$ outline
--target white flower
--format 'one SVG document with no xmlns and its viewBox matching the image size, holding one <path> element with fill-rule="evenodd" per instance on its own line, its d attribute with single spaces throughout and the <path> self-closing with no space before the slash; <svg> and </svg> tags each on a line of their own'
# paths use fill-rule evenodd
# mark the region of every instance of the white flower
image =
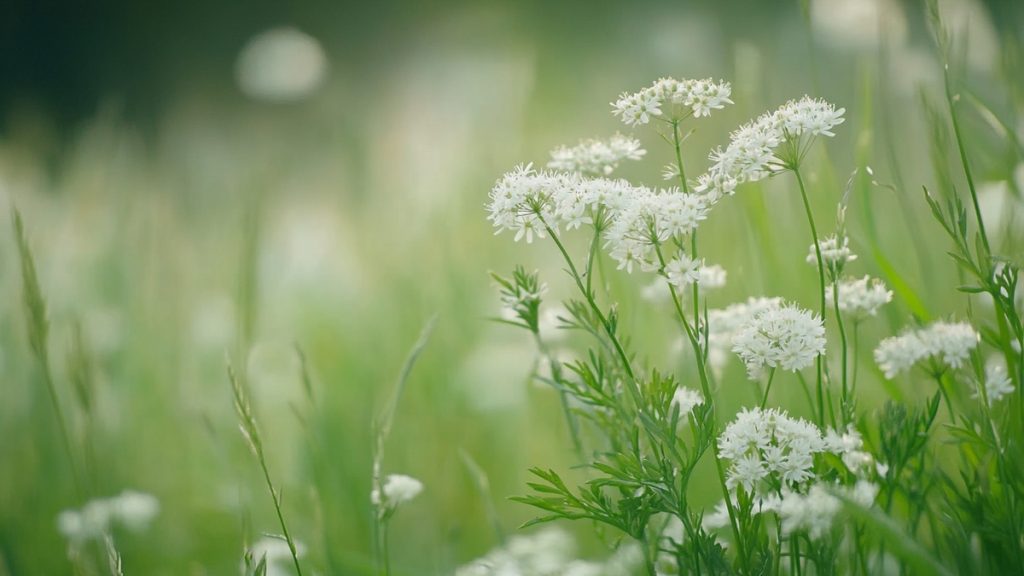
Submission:
<svg viewBox="0 0 1024 576">
<path fill-rule="evenodd" d="M 767 309 L 757 314 L 734 336 L 732 349 L 739 355 L 746 365 L 751 378 L 756 378 L 764 367 L 778 367 L 795 372 L 808 366 L 825 351 L 825 331 L 821 319 L 812 313 L 792 305 L 785 305 L 781 307 Z"/>
<path fill-rule="evenodd" d="M 788 535 L 798 531 L 806 530 L 812 539 L 818 539 L 827 533 L 831 528 L 834 518 L 841 506 L 839 500 L 833 496 L 820 484 L 814 484 L 805 496 L 795 492 L 785 493 L 779 507 L 779 515 L 782 521 L 782 528 L 783 534 Z"/>
<path fill-rule="evenodd" d="M 640 160 L 646 153 L 639 141 L 617 133 L 608 140 L 591 139 L 582 141 L 574 147 L 560 147 L 550 151 L 551 159 L 548 164 L 549 169 L 583 173 L 598 176 L 606 176 L 612 173 L 622 160 Z"/>
<path fill-rule="evenodd" d="M 698 282 L 702 290 L 718 289 L 726 285 L 727 272 L 721 265 L 715 265 L 701 265 L 699 272 L 699 278 Z"/>
<path fill-rule="evenodd" d="M 805 141 L 818 135 L 833 136 L 831 129 L 843 122 L 844 109 L 836 109 L 830 103 L 805 97 L 801 99 L 788 102 L 772 113 L 767 113 L 741 126 L 730 135 L 730 142 L 726 147 L 713 150 L 708 158 L 713 162 L 711 168 L 697 179 L 696 191 L 707 196 L 712 204 L 724 196 L 733 194 L 738 185 L 763 179 L 772 173 L 787 168 L 790 162 L 797 162 L 799 158 L 784 161 L 776 156 L 776 149 L 786 140 L 796 145 L 790 147 L 799 151 L 807 149 Z"/>
<path fill-rule="evenodd" d="M 822 262 L 826 269 L 837 270 L 841 270 L 846 263 L 856 260 L 858 258 L 849 247 L 849 239 L 845 236 L 840 239 L 833 235 L 818 241 L 821 252 Z M 809 246 L 809 251 L 806 261 L 808 264 L 817 265 L 817 256 L 814 243 Z"/>
<path fill-rule="evenodd" d="M 1011 379 L 1008 375 L 1005 365 L 999 358 L 994 358 L 986 363 L 985 372 L 985 379 L 984 383 L 986 395 L 990 406 L 997 402 L 1015 390 Z M 978 398 L 977 391 L 973 397 Z"/>
<path fill-rule="evenodd" d="M 398 474 L 393 474 L 386 477 L 382 485 L 383 499 L 381 496 L 381 490 L 374 488 L 371 493 L 371 502 L 378 507 L 387 507 L 392 508 L 409 501 L 413 499 L 421 493 L 423 489 L 423 484 L 418 480 L 410 476 Z"/>
<path fill-rule="evenodd" d="M 685 419 L 692 411 L 696 406 L 704 403 L 704 398 L 700 392 L 691 388 L 680 386 L 676 390 L 671 401 L 672 405 L 678 407 L 680 418 Z"/>
<path fill-rule="evenodd" d="M 714 371 L 719 373 L 723 370 L 733 345 L 734 338 L 744 326 L 748 324 L 754 316 L 765 310 L 782 306 L 782 298 L 761 298 L 751 297 L 745 302 L 733 304 L 723 309 L 710 310 L 708 314 L 708 327 L 709 363 Z"/>
<path fill-rule="evenodd" d="M 57 516 L 58 531 L 71 542 L 77 543 L 87 540 L 100 538 L 109 532 L 116 524 L 133 531 L 143 531 L 159 513 L 159 501 L 151 495 L 129 490 L 127 490 L 116 496 L 90 500 L 79 510 L 64 510 Z"/>
<path fill-rule="evenodd" d="M 266 576 L 286 576 L 292 573 L 291 567 L 292 557 L 287 541 L 279 537 L 264 536 L 251 545 L 247 550 L 257 564 L 266 558 Z M 305 553 L 305 547 L 303 543 L 295 540 L 296 555 L 302 557 Z"/>
<path fill-rule="evenodd" d="M 840 434 L 834 430 L 829 430 L 825 437 L 825 441 L 829 451 L 841 456 L 844 465 L 855 474 L 867 473 L 871 470 L 874 459 L 871 454 L 862 450 L 863 442 L 861 435 L 851 424 L 845 433 Z"/>
<path fill-rule="evenodd" d="M 840 311 L 849 313 L 855 318 L 862 318 L 875 315 L 880 307 L 892 300 L 893 294 L 881 280 L 864 276 L 863 278 L 840 281 L 838 285 L 838 304 Z M 836 285 L 832 284 L 826 287 L 826 299 L 831 303 Z"/>
<path fill-rule="evenodd" d="M 681 253 L 666 264 L 664 270 L 668 282 L 678 290 L 684 290 L 691 284 L 699 281 L 702 261 L 695 260 L 691 259 L 688 255 Z"/>
<path fill-rule="evenodd" d="M 667 109 L 670 118 L 679 119 L 691 114 L 695 117 L 709 116 L 711 110 L 723 108 L 726 104 L 730 104 L 731 86 L 726 82 L 717 82 L 711 79 L 694 80 L 690 79 L 678 80 L 671 78 L 660 78 L 649 87 L 634 93 L 623 93 L 618 100 L 612 103 L 613 115 L 618 116 L 626 125 L 633 126 L 648 123 L 651 117 L 662 116 Z"/>
<path fill-rule="evenodd" d="M 980 336 L 970 324 L 938 321 L 925 328 L 909 331 L 899 336 L 887 338 L 881 342 L 874 352 L 876 363 L 884 371 L 886 378 L 892 378 L 899 373 L 908 369 L 918 362 L 927 358 L 934 358 L 954 369 L 961 367 L 980 340 Z"/>
<path fill-rule="evenodd" d="M 818 427 L 804 420 L 791 418 L 786 413 L 773 409 L 754 408 L 742 410 L 718 438 L 719 455 L 731 463 L 726 482 L 731 489 L 741 485 L 751 494 L 762 496 L 762 480 L 773 474 L 779 482 L 793 489 L 813 478 L 813 458 L 815 454 L 826 451 L 828 447 Z"/>
</svg>

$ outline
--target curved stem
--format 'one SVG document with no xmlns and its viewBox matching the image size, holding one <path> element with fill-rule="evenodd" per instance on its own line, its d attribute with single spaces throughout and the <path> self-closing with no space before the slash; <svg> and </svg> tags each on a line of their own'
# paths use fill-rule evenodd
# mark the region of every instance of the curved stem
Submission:
<svg viewBox="0 0 1024 576">
<path fill-rule="evenodd" d="M 825 293 L 825 285 L 824 266 L 816 227 L 803 180 L 798 165 L 794 165 L 792 169 L 797 179 L 803 203 L 813 239 L 818 269 L 821 319 L 824 325 L 827 307 Z M 824 426 L 825 420 L 825 413 L 823 389 L 823 356 L 819 355 L 816 359 L 818 418 L 818 426 Z"/>
</svg>

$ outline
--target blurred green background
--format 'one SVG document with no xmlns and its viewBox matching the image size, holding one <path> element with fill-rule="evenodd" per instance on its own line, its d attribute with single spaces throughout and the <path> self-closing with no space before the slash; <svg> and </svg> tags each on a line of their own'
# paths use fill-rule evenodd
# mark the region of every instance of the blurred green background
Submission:
<svg viewBox="0 0 1024 576">
<path fill-rule="evenodd" d="M 242 3 L 36 2 L 14 0 L 0 12 L 0 212 L 17 204 L 26 222 L 51 320 L 51 357 L 62 402 L 99 497 L 131 488 L 157 495 L 162 511 L 148 532 L 117 535 L 127 574 L 236 574 L 244 542 L 277 529 L 270 502 L 236 425 L 224 358 L 245 368 L 291 526 L 320 574 L 370 573 L 372 543 L 369 495 L 373 420 L 390 394 L 404 357 L 428 319 L 437 314 L 437 327 L 400 403 L 383 468 L 423 479 L 425 493 L 398 513 L 392 529 L 395 570 L 407 574 L 447 573 L 497 544 L 480 495 L 459 453 L 469 454 L 489 476 L 493 501 L 507 531 L 533 515 L 504 497 L 524 493 L 528 466 L 568 468 L 571 452 L 556 394 L 529 379 L 534 353 L 528 336 L 488 320 L 500 313 L 488 270 L 507 273 L 516 262 L 541 270 L 552 300 L 571 295 L 552 245 L 495 237 L 482 209 L 493 181 L 520 161 L 544 165 L 551 147 L 626 130 L 611 116 L 609 102 L 664 75 L 731 80 L 735 104 L 699 123 L 683 154 L 689 170 L 697 174 L 734 126 L 805 92 L 845 106 L 848 120 L 812 158 L 809 176 L 821 228 L 831 231 L 837 200 L 850 192 L 849 230 L 856 252 L 871 255 L 870 221 L 885 255 L 936 317 L 965 309 L 953 268 L 919 191 L 933 180 L 924 103 L 939 104 L 941 74 L 921 3 L 892 0 L 785 2 L 565 2 Z M 62 509 L 79 507 L 45 388 L 26 341 L 19 265 L 9 216 L 0 228 L 0 574 L 69 574 L 55 517 Z M 816 271 L 804 263 L 808 239 L 798 199 L 781 179 L 745 190 L 717 210 L 702 228 L 703 253 L 729 270 L 729 285 L 709 298 L 715 308 L 761 294 L 813 302 Z M 1024 138 L 1023 3 L 952 0 L 940 3 L 949 24 L 963 41 L 962 72 L 975 96 Z M 966 117 L 987 214 L 1000 220 L 1007 246 L 1022 227 L 1013 219 L 1024 174 L 990 118 L 975 108 Z M 610 273 L 634 347 L 650 363 L 689 374 L 668 313 L 640 296 L 650 277 Z M 869 355 L 876 341 L 909 321 L 910 309 L 898 302 L 862 331 L 861 369 L 868 375 L 864 403 L 928 392 L 884 388 Z M 83 418 L 69 382 L 68 357 L 75 326 L 80 324 L 94 379 L 95 422 Z M 657 186 L 670 150 L 651 131 L 636 130 L 649 155 L 621 172 L 635 182 Z M 753 392 L 735 361 L 722 381 L 727 412 L 753 401 Z M 296 344 L 307 354 L 313 378 L 312 398 L 303 390 Z M 583 555 L 601 555 L 604 547 L 581 525 Z M 892 280 L 866 256 L 852 272 Z M 799 414 L 802 398 L 794 384 L 791 404 Z M 717 501 L 711 483 L 697 501 Z"/>
</svg>

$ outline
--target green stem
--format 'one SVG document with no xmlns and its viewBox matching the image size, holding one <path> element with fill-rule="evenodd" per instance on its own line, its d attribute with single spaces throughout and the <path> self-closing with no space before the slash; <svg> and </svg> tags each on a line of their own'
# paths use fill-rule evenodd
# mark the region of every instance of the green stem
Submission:
<svg viewBox="0 0 1024 576">
<path fill-rule="evenodd" d="M 257 454 L 260 465 L 269 491 L 271 495 L 276 514 L 291 555 L 296 571 L 296 576 L 302 576 L 302 571 L 299 563 L 296 545 L 289 531 L 281 509 L 281 503 L 279 494 L 274 487 L 269 472 L 263 452 L 260 449 Z M 385 566 L 387 560 L 385 547 Z"/>
<path fill-rule="evenodd" d="M 824 266 L 816 227 L 803 180 L 798 165 L 794 164 L 792 168 L 798 182 L 803 203 L 813 239 L 818 269 L 821 319 L 824 325 L 827 307 L 825 293 L 825 285 Z M 825 413 L 823 389 L 823 356 L 819 355 L 816 359 L 817 392 L 818 412 L 818 426 L 825 426 Z"/>
<path fill-rule="evenodd" d="M 955 99 L 952 92 L 949 65 L 944 62 L 944 83 L 946 99 L 950 110 L 950 115 L 958 150 L 970 193 L 974 210 L 978 223 L 979 233 L 987 253 L 991 253 L 990 245 L 982 216 L 977 193 L 972 173 L 970 167 L 955 106 Z"/>
<path fill-rule="evenodd" d="M 835 316 L 840 335 L 841 347 L 841 399 L 840 406 L 844 425 L 849 423 L 848 414 L 852 413 L 849 407 L 850 395 L 848 384 L 848 351 L 847 338 L 843 318 L 839 308 L 839 284 L 838 279 L 833 284 L 833 304 Z"/>
<path fill-rule="evenodd" d="M 697 364 L 700 381 L 705 400 L 712 407 L 711 422 L 713 430 L 717 428 L 717 407 L 713 400 L 707 370 L 698 340 L 698 336 L 687 320 L 682 308 L 679 297 L 673 285 L 668 284 L 672 301 L 678 318 L 681 323 L 693 349 Z M 718 451 L 717 445 L 713 445 L 711 450 L 715 464 L 718 479 L 724 498 L 734 536 L 736 540 L 738 555 L 745 565 L 746 572 L 751 573 L 745 551 L 745 546 L 737 519 L 737 513 L 734 508 L 726 482 L 724 469 Z M 660 244 L 655 243 L 655 249 L 661 269 L 666 265 Z"/>
<path fill-rule="evenodd" d="M 776 368 L 772 366 L 770 373 L 768 381 L 759 407 L 763 410 L 765 408 L 768 397 L 774 378 L 776 372 Z"/>
</svg>

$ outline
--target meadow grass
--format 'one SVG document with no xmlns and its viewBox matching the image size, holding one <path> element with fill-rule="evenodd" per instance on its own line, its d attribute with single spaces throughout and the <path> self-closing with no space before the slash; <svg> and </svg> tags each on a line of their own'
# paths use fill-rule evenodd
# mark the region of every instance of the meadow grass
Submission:
<svg viewBox="0 0 1024 576">
<path fill-rule="evenodd" d="M 435 187 L 457 190 L 446 197 L 419 197 L 394 169 L 394 134 L 379 125 L 386 112 L 328 116 L 350 132 L 327 144 L 312 136 L 323 118 L 292 116 L 301 150 L 253 138 L 251 154 L 229 155 L 227 141 L 196 131 L 146 148 L 116 119 L 100 118 L 61 156 L 57 176 L 16 137 L 0 158 L 11 217 L 3 220 L 0 287 L 0 574 L 489 574 L 487 565 L 513 566 L 522 574 L 829 573 L 1015 573 L 1024 570 L 1022 326 L 1018 273 L 1021 245 L 1021 78 L 1013 73 L 1019 47 L 1006 40 L 1001 68 L 971 69 L 963 37 L 949 34 L 935 3 L 918 15 L 934 34 L 932 77 L 908 88 L 890 74 L 888 45 L 856 58 L 811 48 L 815 58 L 760 68 L 749 46 L 736 47 L 734 65 L 706 72 L 731 80 L 731 100 L 704 117 L 688 104 L 624 127 L 605 104 L 666 72 L 620 66 L 579 88 L 558 74 L 538 75 L 539 92 L 564 89 L 569 103 L 526 103 L 511 144 L 482 129 L 458 148 L 460 172 Z M 806 93 L 846 109 L 831 138 L 784 131 L 770 169 L 719 195 L 694 227 L 653 234 L 660 203 L 621 236 L 608 238 L 627 210 L 613 202 L 587 204 L 589 223 L 576 231 L 547 203 L 604 175 L 583 162 L 532 183 L 513 215 L 535 216 L 532 244 L 493 234 L 484 205 L 493 182 L 521 161 L 543 168 L 554 145 L 619 131 L 638 141 L 647 154 L 615 163 L 611 177 L 702 198 L 700 175 L 714 170 L 707 151 L 728 144 L 734 128 Z M 750 428 L 779 450 L 810 452 L 797 480 L 739 473 L 741 451 L 721 438 L 746 438 Z M 854 314 L 832 284 L 866 275 L 879 280 L 893 297 L 871 314 Z M 806 348 L 769 360 L 762 340 L 795 327 Z M 649 245 L 630 274 L 609 244 L 640 236 Z M 758 314 L 727 308 L 755 296 L 780 297 L 793 305 Z M 361 142 L 366 167 L 336 167 L 352 141 Z M 728 281 L 719 288 L 695 264 L 724 266 Z M 831 236 L 848 237 L 855 260 L 836 256 Z M 890 336 L 903 339 L 877 362 L 875 350 Z M 813 320 L 821 320 L 825 354 L 816 354 Z M 857 72 L 833 79 L 824 62 Z M 724 320 L 736 324 L 727 336 L 715 332 Z"/>
</svg>

